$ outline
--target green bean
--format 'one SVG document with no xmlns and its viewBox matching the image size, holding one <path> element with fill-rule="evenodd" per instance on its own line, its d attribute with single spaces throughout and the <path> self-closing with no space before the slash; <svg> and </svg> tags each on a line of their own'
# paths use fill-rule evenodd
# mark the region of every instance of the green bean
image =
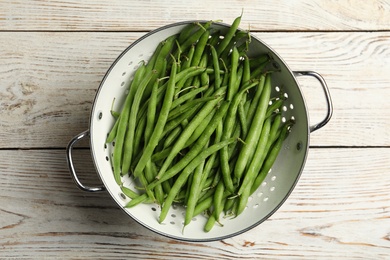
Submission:
<svg viewBox="0 0 390 260">
<path fill-rule="evenodd" d="M 198 198 L 199 194 L 201 190 L 200 188 L 204 166 L 205 164 L 205 160 L 203 160 L 195 169 L 194 174 L 193 172 L 191 184 L 189 188 L 187 188 L 188 193 L 188 197 L 184 223 L 184 226 L 188 225 L 192 219 L 195 208 Z M 206 144 L 205 149 L 207 146 Z"/>
<path fill-rule="evenodd" d="M 186 59 L 184 60 L 182 68 L 185 69 L 190 68 L 191 66 L 192 61 L 195 51 L 195 45 L 192 44 L 189 48 L 189 49 L 185 54 L 183 57 Z"/>
<path fill-rule="evenodd" d="M 207 30 L 203 32 L 197 43 L 195 47 L 195 49 L 191 63 L 191 66 L 198 66 L 201 59 L 206 46 L 207 42 L 209 38 L 210 32 L 211 31 Z"/>
<path fill-rule="evenodd" d="M 224 209 L 225 215 L 228 215 L 231 210 L 233 209 L 234 205 L 237 201 L 237 197 L 234 198 L 226 199 L 224 205 Z"/>
<path fill-rule="evenodd" d="M 261 96 L 262 92 L 264 88 L 265 80 L 265 74 L 262 74 L 259 79 L 259 83 L 256 89 L 255 88 L 255 92 L 250 104 L 247 114 L 247 122 L 250 124 L 252 121 Z M 250 127 L 250 125 L 247 126 Z"/>
<path fill-rule="evenodd" d="M 237 162 L 236 162 L 234 170 L 234 174 L 237 179 L 240 179 L 243 173 L 248 161 L 252 156 L 256 145 L 258 140 L 261 133 L 262 126 L 264 122 L 266 110 L 269 102 L 271 90 L 271 75 L 267 74 L 265 79 L 264 90 L 263 90 L 254 116 L 246 138 L 245 139 L 245 144 L 242 148 L 238 156 Z"/>
<path fill-rule="evenodd" d="M 147 73 L 144 79 L 137 88 L 137 90 L 134 96 L 133 102 L 131 106 L 131 113 L 129 119 L 127 130 L 124 143 L 123 154 L 122 170 L 122 174 L 127 174 L 129 170 L 131 164 L 131 160 L 133 155 L 134 143 L 134 136 L 136 124 L 136 118 L 143 93 L 152 77 L 156 72 L 151 71 Z"/>
<path fill-rule="evenodd" d="M 207 85 L 206 85 L 198 88 L 195 87 L 193 88 L 189 92 L 179 97 L 176 96 L 176 98 L 172 103 L 171 109 L 173 109 L 185 102 L 192 99 L 193 98 L 198 94 L 203 92 L 204 91 L 210 87 Z"/>
<path fill-rule="evenodd" d="M 241 16 L 238 16 L 233 22 L 223 39 L 217 47 L 217 54 L 220 55 L 225 49 L 227 47 L 234 36 L 238 28 L 241 21 Z"/>
<path fill-rule="evenodd" d="M 152 133 L 155 121 L 156 110 L 157 104 L 157 100 L 158 80 L 156 80 L 152 90 L 150 98 L 149 97 L 148 107 L 146 119 L 146 125 L 144 138 L 144 142 L 147 144 Z"/>
<path fill-rule="evenodd" d="M 177 65 L 174 61 L 170 74 L 170 77 L 168 81 L 168 87 L 167 87 L 164 99 L 155 127 L 148 143 L 145 148 L 139 161 L 134 171 L 134 176 L 136 177 L 140 175 L 150 158 L 154 150 L 157 145 L 168 117 L 170 108 L 172 103 L 173 96 L 175 91 L 175 81 Z"/>
<path fill-rule="evenodd" d="M 155 64 L 157 58 L 160 52 L 163 45 L 163 41 L 162 41 L 160 42 L 159 42 L 155 50 L 152 55 L 149 59 L 147 63 L 146 64 L 146 71 L 151 71 L 153 68 Z"/>
<path fill-rule="evenodd" d="M 141 203 L 143 203 L 149 200 L 150 200 L 150 199 L 146 193 L 142 193 L 144 194 L 141 194 L 136 197 L 131 199 L 125 206 L 125 208 L 131 208 Z"/>
<path fill-rule="evenodd" d="M 220 215 L 223 210 L 223 203 L 222 205 L 223 196 L 225 189 L 224 182 L 219 182 L 217 186 L 215 191 L 213 200 L 214 212 L 213 211 L 216 221 L 220 221 L 219 220 Z"/>
<path fill-rule="evenodd" d="M 274 143 L 280 135 L 281 132 L 283 127 L 280 127 L 287 123 L 283 123 L 282 120 L 282 115 L 279 113 L 274 116 L 274 120 L 273 120 L 270 132 L 269 141 L 268 143 L 267 141 L 267 145 L 266 149 L 269 150 L 270 148 Z"/>
<path fill-rule="evenodd" d="M 200 214 L 212 206 L 213 202 L 213 196 L 208 196 L 203 200 L 199 201 L 194 210 L 194 211 L 193 215 L 196 216 Z"/>
<path fill-rule="evenodd" d="M 110 131 L 106 139 L 106 143 L 110 143 L 113 142 L 116 136 L 120 120 L 119 117 L 115 121 L 114 125 Z"/>
<path fill-rule="evenodd" d="M 137 157 L 137 155 L 141 152 L 143 148 L 142 141 L 146 141 L 145 140 L 143 137 L 145 132 L 147 117 L 146 119 L 146 116 L 140 119 L 136 126 L 134 137 L 134 142 L 133 157 Z M 131 166 L 134 166 L 136 159 L 131 161 Z"/>
<path fill-rule="evenodd" d="M 172 35 L 167 38 L 163 41 L 161 43 L 161 48 L 156 58 L 153 66 L 153 70 L 157 71 L 157 73 L 153 75 L 153 76 L 150 83 L 146 88 L 143 95 L 142 102 L 146 102 L 145 101 L 150 95 L 155 80 L 163 73 L 164 69 L 166 69 L 166 60 L 172 49 L 174 45 L 177 36 L 176 35 Z"/>
<path fill-rule="evenodd" d="M 238 59 L 240 59 L 239 62 L 237 70 L 236 81 L 235 88 L 238 90 L 236 91 L 237 93 L 240 88 L 240 86 L 244 86 L 244 82 L 242 82 L 243 74 L 244 70 L 244 66 L 243 65 L 240 61 L 241 61 L 241 58 Z"/>
<path fill-rule="evenodd" d="M 158 71 L 158 75 L 160 75 L 161 69 L 162 68 L 164 67 L 164 63 L 166 59 L 171 51 L 173 47 L 177 37 L 176 35 L 171 35 L 173 36 L 170 36 L 163 41 L 162 42 L 162 47 L 158 55 L 154 64 L 153 69 L 157 70 Z"/>
<path fill-rule="evenodd" d="M 110 112 L 112 116 L 116 119 L 118 119 L 120 115 L 120 112 L 117 112 L 111 109 Z"/>
<path fill-rule="evenodd" d="M 139 194 L 131 189 L 122 185 L 123 186 L 120 186 L 122 192 L 128 197 L 132 199 L 133 199 L 139 196 Z"/>
<path fill-rule="evenodd" d="M 210 174 L 214 165 L 215 159 L 216 161 L 217 154 L 214 154 L 210 156 L 205 166 L 204 173 L 205 171 L 205 178 L 209 178 L 208 177 Z M 223 128 L 223 124 L 222 120 L 221 120 L 216 127 L 215 131 L 215 135 L 214 142 L 220 142 L 222 137 Z M 206 180 L 203 180 L 203 184 L 205 181 Z M 203 188 L 203 185 L 202 186 Z"/>
<path fill-rule="evenodd" d="M 237 76 L 237 71 L 239 59 L 239 54 L 236 47 L 234 47 L 232 52 L 231 55 L 231 66 L 230 73 L 229 84 L 227 94 L 227 98 L 228 100 L 232 100 L 233 97 L 237 91 L 237 82 L 236 84 Z"/>
<path fill-rule="evenodd" d="M 154 178 L 157 173 L 157 171 L 156 167 L 152 161 L 150 160 L 149 160 L 145 167 L 145 177 L 147 182 L 150 183 Z M 155 197 L 158 204 L 161 205 L 162 205 L 164 197 L 164 193 L 161 185 L 162 184 L 158 185 L 154 188 L 154 197 Z"/>
<path fill-rule="evenodd" d="M 215 76 L 214 82 L 215 88 L 218 89 L 221 85 L 222 82 L 221 77 L 219 63 L 218 55 L 214 46 L 210 44 L 209 46 L 212 57 L 212 62 L 214 70 L 214 78 Z"/>
<path fill-rule="evenodd" d="M 243 63 L 243 71 L 242 80 L 242 84 L 244 84 L 251 79 L 251 73 L 250 62 L 249 58 L 248 58 L 245 53 Z"/>
<path fill-rule="evenodd" d="M 244 138 L 246 137 L 248 130 L 248 124 L 245 110 L 244 105 L 246 102 L 246 94 L 241 101 L 238 106 L 238 115 L 241 126 L 242 136 Z"/>
<path fill-rule="evenodd" d="M 165 194 L 168 194 L 169 193 L 171 189 L 171 185 L 169 181 L 164 181 L 166 182 L 162 182 L 161 185 Z"/>
<path fill-rule="evenodd" d="M 163 222 L 175 197 L 184 183 L 195 168 L 204 160 L 209 156 L 217 151 L 223 147 L 237 140 L 236 138 L 232 138 L 227 140 L 217 143 L 209 147 L 196 156 L 183 170 L 179 176 L 176 180 L 170 192 L 166 198 L 164 203 L 160 214 L 159 221 L 161 223 Z"/>
<path fill-rule="evenodd" d="M 183 131 L 179 138 L 173 147 L 169 155 L 164 162 L 157 176 L 157 179 L 160 179 L 164 174 L 167 169 L 171 163 L 174 157 L 178 154 L 185 144 L 185 143 L 206 116 L 207 116 L 221 100 L 220 94 L 221 96 L 225 90 L 225 88 L 220 88 L 215 92 L 216 100 L 208 101 Z"/>
<path fill-rule="evenodd" d="M 215 225 L 216 221 L 214 214 L 210 214 L 208 218 L 204 227 L 204 231 L 207 232 L 211 231 L 212 227 Z"/>
</svg>

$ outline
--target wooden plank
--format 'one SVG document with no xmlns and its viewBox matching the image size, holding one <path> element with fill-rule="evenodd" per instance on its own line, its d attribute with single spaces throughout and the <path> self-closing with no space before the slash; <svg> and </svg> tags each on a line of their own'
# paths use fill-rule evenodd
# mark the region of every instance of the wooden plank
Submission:
<svg viewBox="0 0 390 260">
<path fill-rule="evenodd" d="M 342 149 L 310 149 L 306 166 L 298 183 L 291 195 L 282 207 L 269 219 L 259 226 L 239 236 L 219 242 L 203 243 L 189 243 L 171 240 L 152 233 L 125 215 L 114 203 L 107 193 L 86 193 L 78 190 L 72 182 L 68 173 L 63 150 L 24 150 L 0 151 L 0 206 L 0 257 L 5 258 L 67 258 L 115 258 L 160 259 L 180 259 L 191 256 L 200 259 L 349 259 L 388 259 L 390 255 L 390 192 L 390 175 L 386 173 L 390 167 L 390 148 Z M 88 150 L 76 150 L 76 167 L 84 182 L 93 185 L 99 185 Z"/>
<path fill-rule="evenodd" d="M 64 147 L 72 137 L 88 128 L 89 115 L 95 93 L 104 74 L 116 57 L 132 42 L 144 34 L 140 33 L 77 33 L 43 32 L 7 33 L 3 32 L 0 36 L 0 97 L 1 101 L 0 148 Z M 334 115 L 329 124 L 311 136 L 311 144 L 315 146 L 390 146 L 389 121 L 390 105 L 387 98 L 390 93 L 390 79 L 388 75 L 390 68 L 390 32 L 374 33 L 303 33 L 259 33 L 255 34 L 267 43 L 282 57 L 292 70 L 314 70 L 323 75 L 329 86 L 334 105 Z M 312 123 L 320 122 L 325 114 L 325 102 L 320 85 L 315 81 L 299 77 L 308 107 Z M 15 134 L 21 138 L 9 138 Z"/>
<path fill-rule="evenodd" d="M 209 20 L 220 19 L 227 23 L 231 22 L 244 11 L 242 27 L 247 29 L 249 25 L 254 30 L 268 31 L 283 30 L 295 31 L 306 30 L 388 30 L 390 22 L 390 5 L 388 1 L 375 0 L 371 1 L 355 0 L 351 1 L 303 0 L 291 2 L 278 0 L 256 1 L 257 0 L 243 1 L 233 0 L 212 2 L 204 0 L 198 1 L 122 1 L 118 0 L 110 1 L 79 1 L 73 0 L 65 1 L 40 1 L 30 0 L 26 1 L 17 0 L 13 1 L 0 1 L 0 30 L 49 30 L 76 31 L 80 30 L 95 31 L 148 31 L 166 24 L 184 20 L 202 19 Z"/>
</svg>

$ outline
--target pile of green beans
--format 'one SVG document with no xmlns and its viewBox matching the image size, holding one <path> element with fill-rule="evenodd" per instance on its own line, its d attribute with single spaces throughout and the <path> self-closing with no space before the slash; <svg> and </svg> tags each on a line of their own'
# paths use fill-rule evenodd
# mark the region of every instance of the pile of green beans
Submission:
<svg viewBox="0 0 390 260">
<path fill-rule="evenodd" d="M 158 203 L 161 207 L 159 221 L 163 222 L 172 204 L 176 202 L 185 206 L 184 226 L 188 225 L 193 217 L 206 212 L 208 219 L 204 229 L 207 233 L 219 221 L 221 215 L 237 216 L 243 212 L 250 196 L 260 185 L 272 166 L 291 127 L 292 122 L 282 120 L 281 108 L 286 98 L 279 93 L 273 96 L 272 74 L 277 69 L 270 54 L 262 54 L 255 57 L 247 57 L 248 49 L 251 39 L 249 32 L 238 29 L 242 16 L 236 18 L 225 34 L 212 27 L 213 21 L 203 23 L 195 22 L 187 25 L 179 34 L 171 36 L 160 43 L 148 62 L 141 61 L 129 86 L 129 90 L 120 112 L 113 112 L 116 121 L 106 140 L 107 143 L 114 143 L 111 161 L 116 182 L 121 188 L 123 193 L 131 199 L 125 207 L 133 207 L 140 203 Z M 138 184 L 137 190 L 133 190 L 122 183 L 122 176 L 130 174 Z"/>
</svg>

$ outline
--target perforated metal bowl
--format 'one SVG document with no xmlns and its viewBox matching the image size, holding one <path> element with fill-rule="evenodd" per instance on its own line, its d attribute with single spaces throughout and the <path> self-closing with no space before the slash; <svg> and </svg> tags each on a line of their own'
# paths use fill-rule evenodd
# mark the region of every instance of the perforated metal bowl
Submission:
<svg viewBox="0 0 390 260">
<path fill-rule="evenodd" d="M 163 224 L 158 223 L 160 207 L 154 204 L 142 204 L 132 208 L 123 208 L 130 201 L 122 193 L 114 178 L 110 160 L 113 146 L 105 144 L 107 135 L 114 124 L 114 120 L 110 113 L 113 99 L 118 107 L 114 107 L 117 111 L 125 96 L 126 87 L 131 80 L 140 60 L 148 60 L 159 42 L 174 34 L 176 34 L 188 24 L 195 21 L 188 21 L 168 25 L 153 31 L 140 38 L 128 47 L 115 61 L 105 75 L 99 87 L 94 100 L 90 116 L 89 129 L 74 137 L 69 143 L 67 150 L 68 165 L 73 179 L 79 188 L 85 191 L 94 192 L 107 190 L 110 195 L 123 211 L 140 224 L 157 233 L 172 238 L 188 241 L 209 241 L 220 240 L 240 234 L 258 225 L 267 219 L 282 205 L 294 188 L 304 167 L 308 151 L 310 133 L 322 127 L 330 120 L 332 113 L 332 105 L 329 91 L 324 80 L 318 73 L 310 71 L 293 72 L 276 52 L 259 39 L 252 35 L 248 56 L 257 55 L 261 53 L 270 53 L 279 65 L 281 70 L 272 74 L 275 86 L 283 86 L 283 90 L 288 96 L 288 102 L 283 110 L 283 117 L 287 120 L 294 117 L 296 123 L 288 137 L 284 142 L 283 148 L 270 172 L 258 190 L 251 196 L 247 207 L 242 214 L 235 218 L 222 219 L 223 227 L 216 226 L 208 233 L 202 231 L 207 218 L 198 215 L 183 232 L 184 208 L 178 206 L 172 208 Z M 76 173 L 72 158 L 72 149 L 76 142 L 84 137 L 89 137 L 92 157 L 94 164 L 104 186 L 100 187 L 89 187 L 82 184 Z M 298 76 L 311 76 L 317 79 L 324 91 L 327 108 L 325 119 L 316 124 L 309 124 L 308 113 L 304 98 L 296 78 Z M 215 22 L 212 26 L 224 32 L 228 31 L 229 25 Z M 123 180 L 126 186 L 134 188 L 134 183 L 131 177 L 124 177 Z M 277 87 L 272 91 L 279 91 Z"/>
</svg>

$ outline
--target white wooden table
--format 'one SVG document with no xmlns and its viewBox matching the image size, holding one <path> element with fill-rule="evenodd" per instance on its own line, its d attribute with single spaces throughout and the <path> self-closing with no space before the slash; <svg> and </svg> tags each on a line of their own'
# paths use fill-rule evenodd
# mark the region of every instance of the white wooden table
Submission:
<svg viewBox="0 0 390 260">
<path fill-rule="evenodd" d="M 367 0 L 335 1 L 322 0 L 278 1 L 149 1 L 79 1 L 9 0 L 0 3 L 0 258 L 71 259 L 115 258 L 146 259 L 390 259 L 390 253 L 390 47 L 390 1 Z M 268 220 L 246 233 L 223 241 L 206 243 L 190 243 L 173 240 L 160 236 L 142 227 L 123 213 L 106 193 L 86 193 L 78 190 L 72 181 L 66 164 L 65 147 L 72 137 L 88 128 L 89 114 L 95 92 L 104 74 L 114 60 L 129 44 L 152 29 L 177 21 L 196 19 L 220 19 L 229 24 L 244 9 L 241 27 L 248 28 L 281 55 L 292 70 L 315 70 L 326 79 L 333 99 L 334 113 L 328 125 L 312 134 L 310 152 L 300 181 L 285 204 Z M 308 82 L 302 82 L 312 122 L 323 118 L 325 110 L 321 89 Z M 78 171 L 83 173 L 83 181 L 92 185 L 99 184 L 91 159 L 87 142 L 75 149 Z"/>
</svg>

